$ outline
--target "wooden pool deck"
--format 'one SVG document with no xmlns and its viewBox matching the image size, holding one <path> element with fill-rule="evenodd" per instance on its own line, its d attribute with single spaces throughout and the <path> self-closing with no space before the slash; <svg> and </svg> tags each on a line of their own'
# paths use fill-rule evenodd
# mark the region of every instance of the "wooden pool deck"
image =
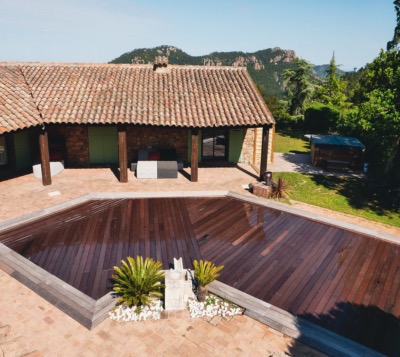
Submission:
<svg viewBox="0 0 400 357">
<path fill-rule="evenodd" d="M 385 354 L 394 355 L 400 351 L 400 245 L 279 210 L 230 197 L 188 198 L 172 198 L 153 198 L 93 200 L 79 204 L 70 209 L 4 230 L 0 234 L 0 242 L 94 299 L 102 298 L 112 287 L 111 278 L 113 267 L 128 256 L 144 255 L 162 262 L 165 269 L 170 268 L 174 257 L 183 256 L 184 268 L 191 268 L 193 259 L 206 259 L 225 266 L 219 279 L 223 283 Z"/>
</svg>

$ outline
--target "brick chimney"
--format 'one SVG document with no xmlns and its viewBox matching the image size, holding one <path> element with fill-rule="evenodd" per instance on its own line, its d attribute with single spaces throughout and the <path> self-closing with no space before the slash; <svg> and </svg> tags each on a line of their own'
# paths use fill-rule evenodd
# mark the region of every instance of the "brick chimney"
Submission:
<svg viewBox="0 0 400 357">
<path fill-rule="evenodd" d="M 153 68 L 154 71 L 158 73 L 168 73 L 169 71 L 167 67 L 168 67 L 168 57 L 166 56 L 156 56 Z"/>
</svg>

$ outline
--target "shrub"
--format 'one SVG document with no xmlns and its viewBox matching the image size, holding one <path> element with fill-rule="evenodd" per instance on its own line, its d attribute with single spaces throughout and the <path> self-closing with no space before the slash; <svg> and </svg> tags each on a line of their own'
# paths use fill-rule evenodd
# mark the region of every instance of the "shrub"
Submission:
<svg viewBox="0 0 400 357">
<path fill-rule="evenodd" d="M 340 114 L 339 110 L 332 106 L 316 103 L 311 106 L 307 108 L 304 114 L 304 127 L 305 129 L 314 133 L 326 133 L 334 131 L 340 118 Z"/>
<path fill-rule="evenodd" d="M 280 110 L 275 114 L 274 113 L 274 117 L 276 120 L 277 126 L 281 131 L 281 129 L 292 130 L 298 130 L 303 128 L 304 124 L 304 116 L 302 115 L 298 115 L 292 116 L 287 113 L 287 112 Z"/>
<path fill-rule="evenodd" d="M 194 266 L 194 276 L 197 281 L 199 285 L 204 287 L 206 286 L 215 280 L 219 277 L 219 271 L 221 271 L 224 267 L 225 266 L 220 266 L 218 267 L 213 263 L 209 261 L 205 261 L 201 260 L 200 261 L 194 260 L 193 264 Z"/>
<path fill-rule="evenodd" d="M 215 264 L 209 261 L 205 261 L 201 260 L 199 262 L 195 260 L 193 261 L 194 271 L 194 276 L 196 280 L 199 285 L 197 293 L 197 297 L 199 301 L 205 301 L 207 294 L 207 290 L 206 286 L 215 280 L 219 277 L 219 273 L 225 266 L 215 266 Z"/>
<path fill-rule="evenodd" d="M 153 297 L 163 297 L 162 290 L 165 286 L 159 282 L 164 278 L 164 274 L 162 271 L 162 264 L 150 258 L 143 259 L 141 256 L 137 256 L 136 261 L 131 257 L 127 257 L 127 261 L 121 260 L 121 267 L 114 267 L 115 273 L 112 277 L 115 281 L 113 290 L 119 297 L 118 302 L 131 306 L 135 305 L 136 306 L 148 305 Z"/>
<path fill-rule="evenodd" d="M 279 177 L 277 182 L 273 182 L 271 186 L 271 192 L 270 197 L 276 199 L 283 199 L 287 197 L 287 191 L 289 190 L 290 186 L 288 182 L 281 177 Z"/>
</svg>

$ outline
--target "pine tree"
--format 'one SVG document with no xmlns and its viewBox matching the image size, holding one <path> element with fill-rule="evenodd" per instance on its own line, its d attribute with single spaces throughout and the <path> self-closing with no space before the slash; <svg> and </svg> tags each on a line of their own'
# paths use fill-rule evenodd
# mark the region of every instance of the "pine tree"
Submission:
<svg viewBox="0 0 400 357">
<path fill-rule="evenodd" d="M 311 77 L 312 65 L 308 62 L 302 59 L 296 59 L 295 61 L 297 68 L 293 70 L 286 69 L 283 73 L 283 77 L 286 85 L 285 92 L 287 98 L 289 103 L 288 111 L 290 115 L 295 115 L 302 114 L 304 110 L 306 104 L 312 96 L 314 88 L 311 81 Z"/>
<path fill-rule="evenodd" d="M 398 46 L 400 42 L 400 0 L 394 0 L 393 3 L 395 7 L 397 22 L 394 32 L 393 39 L 387 43 L 387 50 L 391 50 L 396 48 L 396 46 Z"/>
<path fill-rule="evenodd" d="M 317 100 L 322 103 L 335 106 L 339 109 L 346 107 L 347 103 L 346 104 L 347 98 L 345 92 L 346 82 L 339 77 L 338 72 L 338 65 L 336 64 L 335 53 L 333 53 L 329 66 L 326 72 L 326 78 L 324 82 L 318 89 L 316 93 Z"/>
</svg>

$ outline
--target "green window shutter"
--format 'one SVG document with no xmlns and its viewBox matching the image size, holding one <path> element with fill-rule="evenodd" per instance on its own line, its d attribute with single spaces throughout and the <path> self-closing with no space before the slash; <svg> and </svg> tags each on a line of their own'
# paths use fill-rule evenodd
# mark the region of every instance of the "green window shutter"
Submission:
<svg viewBox="0 0 400 357">
<path fill-rule="evenodd" d="M 241 162 L 242 157 L 242 150 L 244 138 L 243 129 L 231 129 L 229 133 L 229 153 L 228 158 L 229 162 L 231 162 L 236 163 Z"/>
<path fill-rule="evenodd" d="M 117 129 L 114 125 L 114 127 L 88 127 L 89 149 L 90 164 L 114 164 L 118 163 L 118 136 Z"/>
<path fill-rule="evenodd" d="M 187 154 L 188 160 L 186 161 L 190 162 L 191 160 L 191 130 L 188 130 L 188 152 Z M 201 151 L 202 139 L 202 135 L 201 130 L 199 130 L 198 141 L 199 148 L 198 153 L 198 161 L 201 162 L 201 158 L 202 158 L 201 154 L 202 150 Z"/>
<path fill-rule="evenodd" d="M 23 132 L 14 133 L 14 142 L 16 162 L 16 168 L 26 168 L 32 165 L 32 158 L 30 148 L 29 131 L 21 131 Z"/>
</svg>

